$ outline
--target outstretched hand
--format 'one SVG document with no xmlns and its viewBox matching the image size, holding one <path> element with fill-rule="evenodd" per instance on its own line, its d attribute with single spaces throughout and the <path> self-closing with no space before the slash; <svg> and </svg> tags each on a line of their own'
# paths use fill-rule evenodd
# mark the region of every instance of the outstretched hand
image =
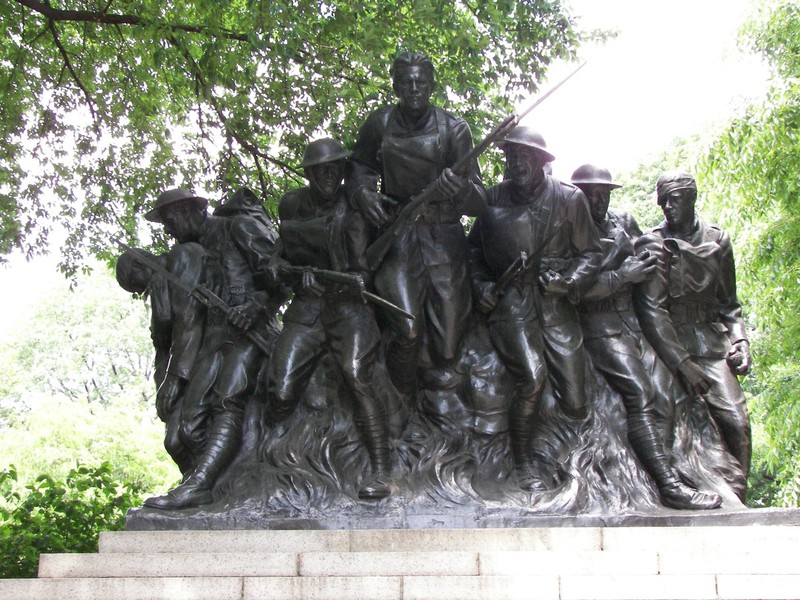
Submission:
<svg viewBox="0 0 800 600">
<path fill-rule="evenodd" d="M 352 200 L 353 204 L 363 215 L 371 225 L 378 227 L 382 226 L 391 221 L 390 211 L 397 203 L 394 199 L 382 193 L 369 189 L 365 187 L 361 187 L 353 193 Z"/>
</svg>

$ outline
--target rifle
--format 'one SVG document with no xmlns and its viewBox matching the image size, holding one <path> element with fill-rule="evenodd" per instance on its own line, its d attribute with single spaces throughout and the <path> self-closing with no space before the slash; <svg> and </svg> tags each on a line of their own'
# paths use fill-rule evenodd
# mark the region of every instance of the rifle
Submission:
<svg viewBox="0 0 800 600">
<path fill-rule="evenodd" d="M 310 271 L 315 277 L 321 281 L 345 285 L 358 290 L 364 302 L 371 302 L 386 309 L 401 315 L 409 319 L 414 320 L 415 316 L 389 301 L 379 296 L 364 289 L 364 285 L 363 278 L 356 274 L 342 272 L 311 267 L 281 265 L 280 270 L 281 275 L 289 275 L 300 276 L 306 271 Z"/>
<path fill-rule="evenodd" d="M 492 289 L 492 293 L 498 296 L 504 295 L 506 289 L 512 282 L 531 270 L 540 270 L 541 259 L 545 249 L 561 228 L 565 222 L 563 219 L 558 225 L 553 228 L 548 235 L 541 243 L 534 254 L 529 257 L 525 251 L 521 252 L 519 257 L 515 259 L 493 285 Z"/>
<path fill-rule="evenodd" d="M 410 199 L 391 224 L 366 250 L 367 263 L 371 271 L 376 270 L 391 247 L 395 239 L 404 225 L 412 220 L 419 208 L 428 203 L 438 196 L 435 180 L 429 184 L 418 194 Z M 485 137 L 454 165 L 450 168 L 454 173 L 463 177 L 467 174 L 475 160 L 491 145 L 509 133 L 518 125 L 522 118 L 526 116 L 587 64 L 584 62 L 519 114 L 512 113 L 506 117 Z"/>
<path fill-rule="evenodd" d="M 112 238 L 116 243 L 125 250 L 133 253 L 136 259 L 154 272 L 162 276 L 172 285 L 182 290 L 208 308 L 217 308 L 228 318 L 236 311 L 205 285 L 198 285 L 193 288 L 138 249 L 130 247 L 118 238 Z M 272 345 L 257 332 L 251 329 L 243 333 L 260 350 L 268 355 L 272 353 Z"/>
</svg>

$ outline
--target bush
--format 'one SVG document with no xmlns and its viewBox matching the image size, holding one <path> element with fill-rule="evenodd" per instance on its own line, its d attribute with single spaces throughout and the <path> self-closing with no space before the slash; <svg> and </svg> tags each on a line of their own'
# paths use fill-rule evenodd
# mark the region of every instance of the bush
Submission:
<svg viewBox="0 0 800 600">
<path fill-rule="evenodd" d="M 0 578 L 36 577 L 39 555 L 45 553 L 97 552 L 100 531 L 119 530 L 124 527 L 124 518 L 128 508 L 141 505 L 141 490 L 135 485 L 114 480 L 110 463 L 105 462 L 94 468 L 79 465 L 68 473 L 64 481 L 57 481 L 49 475 L 41 475 L 21 493 L 16 489 L 17 471 L 13 465 L 0 473 L 0 566 Z"/>
</svg>

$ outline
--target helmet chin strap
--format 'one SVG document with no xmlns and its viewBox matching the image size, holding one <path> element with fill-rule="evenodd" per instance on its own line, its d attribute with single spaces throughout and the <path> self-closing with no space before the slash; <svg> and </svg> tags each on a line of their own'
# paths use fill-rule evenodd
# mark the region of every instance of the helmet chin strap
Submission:
<svg viewBox="0 0 800 600">
<path fill-rule="evenodd" d="M 311 177 L 309 180 L 311 187 L 315 194 L 320 198 L 326 200 L 330 200 L 335 199 L 342 187 L 342 182 L 340 181 L 333 192 L 330 194 L 326 194 L 319 186 L 315 178 Z"/>
</svg>

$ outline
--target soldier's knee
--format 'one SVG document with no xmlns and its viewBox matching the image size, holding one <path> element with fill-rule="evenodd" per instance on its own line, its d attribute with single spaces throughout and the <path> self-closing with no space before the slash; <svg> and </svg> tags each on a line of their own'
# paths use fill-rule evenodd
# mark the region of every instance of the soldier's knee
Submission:
<svg viewBox="0 0 800 600">
<path fill-rule="evenodd" d="M 289 417 L 294 410 L 299 400 L 297 397 L 296 387 L 285 379 L 279 382 L 270 382 L 267 394 L 267 409 L 268 419 L 275 422 L 283 420 Z"/>
</svg>

